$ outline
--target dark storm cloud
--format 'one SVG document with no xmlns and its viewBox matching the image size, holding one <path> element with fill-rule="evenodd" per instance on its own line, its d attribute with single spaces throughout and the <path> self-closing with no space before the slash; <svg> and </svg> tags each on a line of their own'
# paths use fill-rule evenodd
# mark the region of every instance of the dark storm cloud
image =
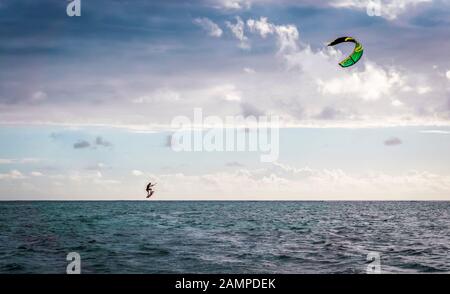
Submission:
<svg viewBox="0 0 450 294">
<path fill-rule="evenodd" d="M 52 132 L 49 137 L 53 140 L 58 140 L 62 138 L 63 136 L 63 134 L 61 133 L 56 132 Z"/>
<path fill-rule="evenodd" d="M 118 45 L 128 42 L 145 41 L 153 41 L 175 37 L 183 42 L 195 42 L 192 36 L 199 36 L 199 30 L 193 25 L 189 25 L 195 17 L 207 16 L 217 23 L 221 24 L 230 17 L 230 12 L 234 15 L 240 12 L 211 9 L 213 5 L 224 1 L 207 0 L 195 1 L 153 1 L 137 0 L 131 1 L 109 0 L 82 1 L 81 7 L 82 17 L 68 17 L 65 12 L 68 1 L 44 0 L 37 1 L 31 0 L 7 0 L 1 2 L 0 13 L 1 24 L 0 29 L 0 52 L 4 55 L 24 55 L 28 56 L 39 55 L 61 56 L 74 55 L 79 56 L 82 52 L 103 53 L 115 51 Z M 337 10 L 319 1 L 282 1 L 284 5 L 275 5 L 270 1 L 260 3 L 253 1 L 252 10 L 245 13 L 257 17 L 264 15 L 277 22 L 292 23 L 302 28 L 302 32 L 309 43 L 322 45 L 324 32 L 337 30 L 347 31 L 356 27 L 382 27 L 387 25 L 383 18 L 368 17 L 364 10 L 357 13 L 350 9 Z M 439 20 L 446 20 L 447 13 L 442 11 L 441 5 L 436 4 L 412 21 L 420 25 L 428 26 L 434 15 L 439 11 Z M 390 35 L 383 34 L 379 37 L 384 40 Z M 366 40 L 365 45 L 369 45 L 373 40 Z M 445 25 L 442 21 L 432 25 Z"/>
<path fill-rule="evenodd" d="M 73 148 L 76 149 L 82 149 L 89 148 L 91 145 L 88 141 L 82 140 L 79 141 L 73 144 Z"/>
<path fill-rule="evenodd" d="M 103 139 L 101 136 L 97 136 L 99 137 L 96 137 L 95 144 L 97 146 L 107 147 L 111 147 L 112 145 L 112 143 Z"/>
<path fill-rule="evenodd" d="M 94 148 L 99 147 L 112 147 L 112 143 L 106 140 L 100 136 L 97 136 L 93 142 L 93 143 L 88 142 L 90 141 L 84 140 L 80 140 L 77 142 L 73 144 L 73 148 L 76 149 L 82 149 L 92 147 Z"/>
<path fill-rule="evenodd" d="M 249 103 L 241 103 L 241 105 L 242 113 L 244 117 L 252 116 L 259 117 L 257 116 L 262 116 L 264 113 L 256 107 L 253 105 Z"/>
<path fill-rule="evenodd" d="M 66 6 L 69 2 L 64 0 L 42 0 L 38 1 L 28 0 L 6 0 L 0 2 L 0 67 L 10 69 L 0 72 L 0 104 L 14 105 L 27 102 L 44 84 L 48 89 L 48 104 L 60 104 L 76 99 L 81 103 L 85 101 L 93 102 L 97 100 L 115 95 L 114 90 L 109 83 L 101 84 L 102 80 L 112 75 L 116 78 L 125 69 L 143 61 L 152 62 L 152 68 L 156 68 L 159 60 L 168 55 L 172 58 L 171 50 L 177 50 L 181 46 L 186 46 L 195 41 L 191 34 L 198 32 L 192 24 L 192 13 L 200 15 L 205 8 L 188 2 L 172 1 L 129 1 L 110 0 L 82 1 L 81 17 L 67 17 Z M 121 66 L 121 61 L 127 66 Z"/>
<path fill-rule="evenodd" d="M 387 146 L 394 146 L 401 145 L 403 143 L 402 140 L 396 137 L 391 137 L 393 138 L 390 138 L 384 141 L 384 145 Z"/>
<path fill-rule="evenodd" d="M 325 120 L 333 120 L 338 118 L 342 114 L 341 111 L 338 110 L 333 107 L 329 106 L 325 107 L 324 107 L 320 113 L 316 116 L 318 119 Z"/>
<path fill-rule="evenodd" d="M 184 10 L 188 3 L 181 3 L 177 1 L 147 1 L 135 0 L 131 2 L 111 0 L 81 1 L 81 17 L 68 17 L 66 13 L 66 7 L 69 1 L 42 0 L 38 1 L 26 0 L 16 1 L 15 0 L 3 1 L 0 10 L 0 18 L 2 22 L 0 29 L 0 51 L 4 54 L 18 55 L 43 54 L 47 53 L 53 55 L 70 51 L 74 52 L 92 49 L 92 46 L 85 47 L 79 46 L 79 42 L 95 39 L 101 43 L 107 41 L 119 41 L 124 42 L 133 40 L 137 38 L 152 39 L 169 34 L 176 34 L 187 30 L 184 20 L 191 20 L 191 15 Z"/>
</svg>

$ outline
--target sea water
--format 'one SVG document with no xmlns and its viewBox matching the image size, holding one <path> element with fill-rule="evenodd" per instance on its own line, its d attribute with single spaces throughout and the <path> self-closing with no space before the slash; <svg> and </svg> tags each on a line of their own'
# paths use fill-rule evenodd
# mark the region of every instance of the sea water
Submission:
<svg viewBox="0 0 450 294">
<path fill-rule="evenodd" d="M 77 252 L 81 257 L 81 273 L 366 273 L 368 264 L 367 254 L 379 254 L 381 271 L 385 273 L 415 273 L 450 272 L 450 202 L 290 202 L 200 201 L 191 202 L 133 201 L 100 201 L 62 202 L 0 202 L 0 273 L 65 273 L 68 262 L 65 257 L 71 252 Z"/>
</svg>

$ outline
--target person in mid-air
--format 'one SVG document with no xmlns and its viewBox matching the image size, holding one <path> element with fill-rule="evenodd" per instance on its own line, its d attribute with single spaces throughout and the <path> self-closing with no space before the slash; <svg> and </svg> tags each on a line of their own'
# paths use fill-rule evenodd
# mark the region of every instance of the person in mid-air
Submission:
<svg viewBox="0 0 450 294">
<path fill-rule="evenodd" d="M 154 192 L 152 188 L 152 187 L 156 185 L 157 184 L 152 184 L 150 181 L 146 188 L 147 193 L 147 197 L 145 198 L 150 198 L 152 196 Z"/>
</svg>

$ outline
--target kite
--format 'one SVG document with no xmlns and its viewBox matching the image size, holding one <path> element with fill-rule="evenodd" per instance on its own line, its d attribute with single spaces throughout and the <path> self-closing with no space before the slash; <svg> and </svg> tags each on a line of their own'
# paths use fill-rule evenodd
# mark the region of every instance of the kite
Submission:
<svg viewBox="0 0 450 294">
<path fill-rule="evenodd" d="M 340 66 L 344 68 L 349 67 L 357 63 L 361 58 L 363 54 L 363 47 L 358 41 L 351 37 L 341 37 L 328 44 L 328 46 L 334 46 L 338 44 L 347 42 L 351 42 L 355 44 L 355 46 L 354 50 L 351 55 L 339 63 Z"/>
</svg>

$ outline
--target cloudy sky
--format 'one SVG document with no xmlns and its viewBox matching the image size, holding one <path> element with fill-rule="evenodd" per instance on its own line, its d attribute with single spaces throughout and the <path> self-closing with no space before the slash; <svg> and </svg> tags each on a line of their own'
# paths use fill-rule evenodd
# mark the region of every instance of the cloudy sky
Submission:
<svg viewBox="0 0 450 294">
<path fill-rule="evenodd" d="M 383 0 L 370 2 L 365 0 L 271 0 L 125 1 L 103 0 L 81 1 L 81 17 L 67 17 L 65 0 L 0 0 L 0 200 L 33 199 L 143 199 L 145 186 L 150 178 L 158 183 L 155 200 L 190 199 L 260 199 L 283 200 L 355 199 L 450 200 L 450 2 L 445 0 Z M 184 116 L 192 118 L 195 108 L 201 108 L 204 116 L 276 116 L 280 118 L 279 157 L 275 162 L 260 162 L 260 152 L 174 152 L 169 143 L 174 130 L 170 123 L 175 117 Z M 363 44 L 365 50 L 362 60 L 352 68 L 342 69 L 337 65 L 353 48 L 346 44 L 328 49 L 327 43 L 340 36 L 353 36 Z"/>
</svg>

